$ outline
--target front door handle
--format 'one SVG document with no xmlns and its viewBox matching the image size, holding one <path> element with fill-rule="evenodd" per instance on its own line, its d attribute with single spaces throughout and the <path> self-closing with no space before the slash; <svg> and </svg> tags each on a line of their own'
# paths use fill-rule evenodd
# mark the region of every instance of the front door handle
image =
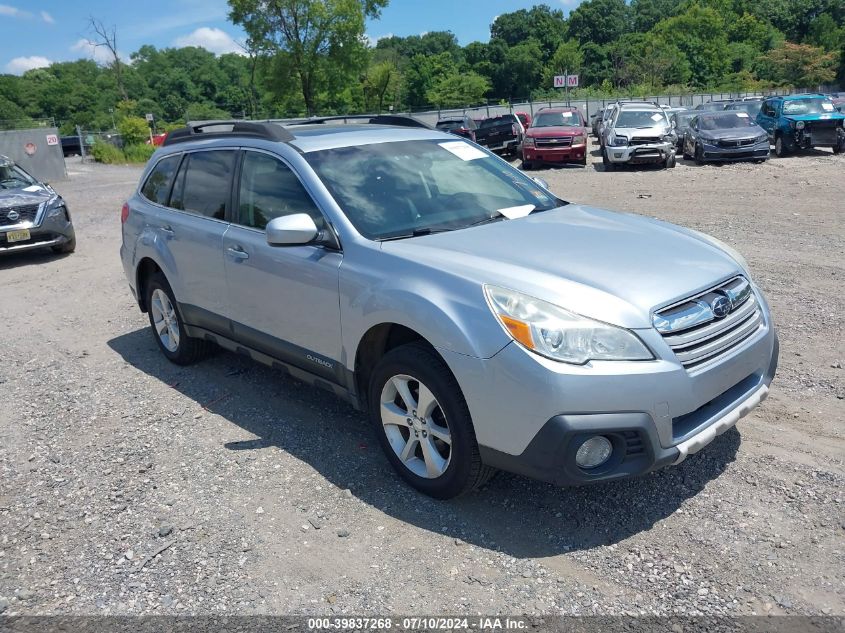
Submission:
<svg viewBox="0 0 845 633">
<path fill-rule="evenodd" d="M 175 235 L 175 233 L 173 229 L 172 229 L 170 225 L 165 225 L 160 227 L 160 230 L 164 233 L 170 235 Z"/>
<path fill-rule="evenodd" d="M 240 260 L 244 260 L 249 258 L 249 254 L 239 247 L 230 247 L 226 250 L 230 255 L 236 259 Z"/>
</svg>

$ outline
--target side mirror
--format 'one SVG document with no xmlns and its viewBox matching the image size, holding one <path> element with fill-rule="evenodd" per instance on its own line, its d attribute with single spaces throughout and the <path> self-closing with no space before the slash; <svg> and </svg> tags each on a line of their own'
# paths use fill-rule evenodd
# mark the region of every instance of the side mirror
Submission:
<svg viewBox="0 0 845 633">
<path fill-rule="evenodd" d="M 541 178 L 535 176 L 531 178 L 535 183 L 548 191 L 550 190 L 548 182 Z"/>
<path fill-rule="evenodd" d="M 315 239 L 319 232 L 313 219 L 308 214 L 301 213 L 277 217 L 268 222 L 266 229 L 266 237 L 268 244 L 275 246 L 287 246 L 307 244 Z"/>
</svg>

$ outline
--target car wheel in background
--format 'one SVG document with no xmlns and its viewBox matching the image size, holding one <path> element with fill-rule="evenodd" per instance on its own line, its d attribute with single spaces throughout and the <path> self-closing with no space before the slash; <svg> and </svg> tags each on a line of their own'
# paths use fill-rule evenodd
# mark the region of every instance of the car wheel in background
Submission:
<svg viewBox="0 0 845 633">
<path fill-rule="evenodd" d="M 602 151 L 602 160 L 604 171 L 609 172 L 614 170 L 615 166 L 609 159 L 607 155 L 607 151 L 605 147 Z"/>
<path fill-rule="evenodd" d="M 522 170 L 527 171 L 531 170 L 534 168 L 534 164 L 532 162 L 528 161 L 523 157 L 522 158 L 521 166 Z"/>
<path fill-rule="evenodd" d="M 667 168 L 674 168 L 676 165 L 676 157 L 674 153 L 673 153 L 666 159 L 665 166 Z"/>
<path fill-rule="evenodd" d="M 384 356 L 373 371 L 369 387 L 370 416 L 383 449 L 393 467 L 403 479 L 416 489 L 435 498 L 448 499 L 461 495 L 485 483 L 496 470 L 482 464 L 469 411 L 457 381 L 441 358 L 425 343 L 411 343 L 393 349 Z"/>
<path fill-rule="evenodd" d="M 775 140 L 775 155 L 780 158 L 784 157 L 788 154 L 784 140 L 782 135 L 778 135 Z"/>
<path fill-rule="evenodd" d="M 702 166 L 705 162 L 703 149 L 701 145 L 696 145 L 695 150 L 694 158 L 697 165 Z"/>
<path fill-rule="evenodd" d="M 838 154 L 842 153 L 845 148 L 845 142 L 844 142 L 839 145 L 832 148 L 834 154 Z"/>
<path fill-rule="evenodd" d="M 167 280 L 160 274 L 155 274 L 146 282 L 146 304 L 150 323 L 154 337 L 162 353 L 172 362 L 179 365 L 186 365 L 194 363 L 207 356 L 214 349 L 214 345 L 210 342 L 188 336 L 185 331 L 181 315 L 176 307 L 176 301 Z"/>
</svg>

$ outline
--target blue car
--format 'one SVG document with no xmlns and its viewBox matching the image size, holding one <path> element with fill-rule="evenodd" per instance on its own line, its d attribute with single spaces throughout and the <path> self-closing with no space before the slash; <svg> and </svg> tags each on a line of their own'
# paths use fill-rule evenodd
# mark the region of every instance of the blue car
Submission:
<svg viewBox="0 0 845 633">
<path fill-rule="evenodd" d="M 836 155 L 845 150 L 845 114 L 838 112 L 832 100 L 827 96 L 819 94 L 800 94 L 768 98 L 763 104 L 757 117 L 757 123 L 765 129 L 775 147 L 775 153 L 779 158 L 797 150 L 821 147 L 830 147 Z"/>
</svg>

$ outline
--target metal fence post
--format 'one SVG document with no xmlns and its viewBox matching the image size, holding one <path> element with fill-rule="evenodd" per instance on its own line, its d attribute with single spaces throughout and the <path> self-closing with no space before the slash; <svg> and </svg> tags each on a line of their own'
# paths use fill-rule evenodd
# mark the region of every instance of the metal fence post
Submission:
<svg viewBox="0 0 845 633">
<path fill-rule="evenodd" d="M 77 125 L 76 128 L 77 133 L 80 145 L 80 154 L 82 162 L 84 163 L 86 159 L 86 155 L 85 151 L 84 142 L 81 129 L 79 125 Z"/>
</svg>

